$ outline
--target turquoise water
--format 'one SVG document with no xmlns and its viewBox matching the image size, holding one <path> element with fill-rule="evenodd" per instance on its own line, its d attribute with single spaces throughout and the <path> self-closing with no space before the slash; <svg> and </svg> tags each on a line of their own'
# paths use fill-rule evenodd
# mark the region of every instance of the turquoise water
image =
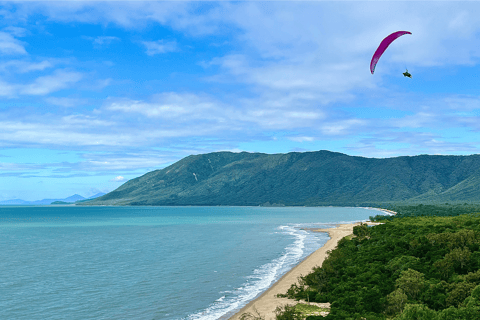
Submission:
<svg viewBox="0 0 480 320">
<path fill-rule="evenodd" d="M 200 319 L 204 320 L 226 318 L 264 291 L 294 265 L 324 244 L 329 239 L 325 233 L 314 233 L 301 229 L 307 227 L 327 227 L 333 224 L 365 220 L 380 212 L 361 208 L 338 208 L 326 207 L 316 208 L 294 207 L 273 208 L 251 207 L 0 207 L 0 319 L 80 319 Z"/>
</svg>

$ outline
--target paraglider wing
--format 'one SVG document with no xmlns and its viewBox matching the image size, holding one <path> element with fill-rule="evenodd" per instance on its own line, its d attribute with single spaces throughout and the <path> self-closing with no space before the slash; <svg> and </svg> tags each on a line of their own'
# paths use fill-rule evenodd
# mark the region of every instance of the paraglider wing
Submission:
<svg viewBox="0 0 480 320">
<path fill-rule="evenodd" d="M 370 66 L 371 73 L 373 74 L 377 63 L 381 56 L 392 42 L 399 37 L 405 34 L 412 34 L 411 32 L 407 31 L 397 31 L 384 38 L 375 52 L 372 58 Z"/>
</svg>

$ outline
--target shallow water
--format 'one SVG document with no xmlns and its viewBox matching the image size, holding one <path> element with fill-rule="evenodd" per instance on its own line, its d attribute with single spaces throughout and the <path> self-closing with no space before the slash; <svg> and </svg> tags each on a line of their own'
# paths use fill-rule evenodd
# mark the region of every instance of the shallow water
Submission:
<svg viewBox="0 0 480 320">
<path fill-rule="evenodd" d="M 186 319 L 217 319 L 239 309 L 266 289 L 292 267 L 326 242 L 329 237 L 325 234 L 301 230 L 307 227 L 325 227 L 333 224 L 365 220 L 380 212 L 361 208 L 307 207 L 264 208 L 260 207 L 67 207 L 45 206 L 41 207 L 0 207 L 0 298 L 0 319 Z"/>
</svg>

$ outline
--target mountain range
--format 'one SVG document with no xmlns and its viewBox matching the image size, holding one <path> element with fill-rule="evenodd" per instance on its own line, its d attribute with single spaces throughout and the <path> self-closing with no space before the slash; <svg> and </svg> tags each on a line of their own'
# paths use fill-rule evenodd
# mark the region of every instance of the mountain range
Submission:
<svg viewBox="0 0 480 320">
<path fill-rule="evenodd" d="M 368 158 L 327 151 L 293 152 L 285 154 L 276 154 L 219 152 L 189 156 L 163 169 L 153 171 L 125 183 L 115 190 L 93 200 L 78 203 L 84 205 L 224 205 L 247 206 L 270 205 L 303 205 L 307 206 L 328 205 L 364 205 L 394 202 L 480 202 L 480 155 L 458 156 L 429 155 L 407 156 L 388 158 Z"/>
<path fill-rule="evenodd" d="M 84 198 L 82 195 L 75 194 L 69 197 L 62 199 L 45 199 L 33 201 L 28 201 L 20 199 L 15 199 L 0 201 L 0 205 L 49 205 L 55 202 L 68 203 L 74 203 L 77 201 L 88 200 L 96 198 L 106 194 L 104 193 L 98 193 L 88 198 Z"/>
</svg>

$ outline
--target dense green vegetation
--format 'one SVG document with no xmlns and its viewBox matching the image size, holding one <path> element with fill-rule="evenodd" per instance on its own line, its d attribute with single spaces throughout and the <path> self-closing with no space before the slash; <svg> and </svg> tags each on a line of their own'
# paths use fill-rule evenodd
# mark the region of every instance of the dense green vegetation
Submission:
<svg viewBox="0 0 480 320">
<path fill-rule="evenodd" d="M 453 205 L 448 203 L 432 205 L 432 204 L 427 205 L 421 204 L 414 205 L 404 204 L 388 205 L 383 208 L 385 208 L 396 212 L 395 218 L 427 216 L 454 216 L 463 215 L 463 214 L 480 212 L 480 203 L 462 203 Z M 381 222 L 385 220 L 393 220 L 393 216 L 381 215 L 376 215 L 375 217 L 371 216 L 369 220 L 374 221 Z"/>
<path fill-rule="evenodd" d="M 467 205 L 459 207 L 444 205 L 442 206 L 402 206 L 404 215 L 387 220 L 381 225 L 369 228 L 365 224 L 354 228 L 354 237 L 344 238 L 339 243 L 337 249 L 331 251 L 322 266 L 302 278 L 299 285 L 292 286 L 286 294 L 289 298 L 331 303 L 331 309 L 328 317 L 310 316 L 306 320 L 323 319 L 393 319 L 397 320 L 412 319 L 480 319 L 480 214 L 456 214 L 461 212 L 476 209 Z M 436 210 L 444 216 L 434 216 L 430 214 Z"/>
<path fill-rule="evenodd" d="M 161 170 L 156 170 L 129 181 L 108 194 L 81 204 L 134 205 L 244 205 L 255 206 L 267 204 L 276 205 L 308 206 L 337 205 L 346 206 L 391 205 L 396 202 L 425 203 L 478 201 L 480 190 L 480 155 L 462 156 L 440 156 L 426 155 L 381 159 L 358 157 L 326 151 L 278 154 L 220 152 L 189 156 Z"/>
<path fill-rule="evenodd" d="M 328 312 L 328 309 L 319 307 L 314 305 L 302 303 L 298 303 L 295 305 L 286 305 L 279 307 L 275 308 L 276 320 L 302 320 L 311 315 L 316 314 L 321 314 L 321 312 Z M 253 313 L 244 313 L 240 316 L 240 320 L 265 320 L 265 317 L 263 316 L 254 308 Z"/>
</svg>

